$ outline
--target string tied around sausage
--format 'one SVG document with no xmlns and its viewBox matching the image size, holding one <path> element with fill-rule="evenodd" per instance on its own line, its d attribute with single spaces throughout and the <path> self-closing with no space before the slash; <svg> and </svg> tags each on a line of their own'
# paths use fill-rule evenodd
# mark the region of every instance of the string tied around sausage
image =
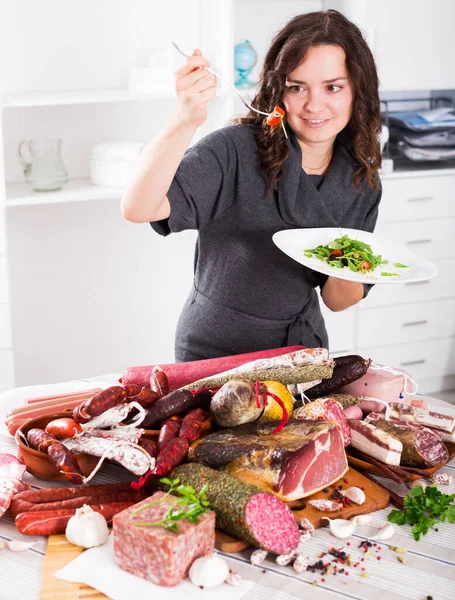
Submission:
<svg viewBox="0 0 455 600">
<path fill-rule="evenodd" d="M 370 369 L 380 371 L 384 371 L 390 373 L 394 375 L 403 376 L 404 380 L 404 384 L 401 392 L 399 396 L 400 400 L 404 398 L 403 391 L 405 394 L 412 395 L 417 394 L 418 390 L 418 385 L 416 381 L 412 379 L 412 377 L 406 373 L 392 368 L 392 367 L 385 365 L 381 365 L 374 362 L 371 362 L 369 366 Z"/>
<path fill-rule="evenodd" d="M 272 432 L 272 434 L 278 433 L 282 431 L 289 419 L 289 415 L 286 407 L 282 400 L 276 395 L 271 392 L 266 388 L 264 392 L 260 393 L 260 388 L 261 382 L 258 380 L 256 380 L 255 385 L 255 397 L 257 409 L 261 407 L 260 396 L 263 398 L 264 406 L 268 405 L 268 397 L 270 397 L 277 402 L 282 409 L 283 415 L 281 420 L 279 424 Z"/>
</svg>

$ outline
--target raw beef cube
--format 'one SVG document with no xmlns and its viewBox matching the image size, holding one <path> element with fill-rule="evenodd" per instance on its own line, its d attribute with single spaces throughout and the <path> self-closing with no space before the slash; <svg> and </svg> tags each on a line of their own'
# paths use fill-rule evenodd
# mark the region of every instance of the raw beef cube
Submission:
<svg viewBox="0 0 455 600">
<path fill-rule="evenodd" d="M 157 492 L 152 496 L 136 504 L 116 515 L 113 520 L 114 546 L 114 556 L 117 563 L 122 569 L 162 586 L 174 586 L 187 576 L 189 568 L 196 558 L 212 553 L 215 547 L 215 512 L 209 511 L 200 516 L 198 524 L 191 523 L 186 519 L 182 519 L 177 522 L 179 533 L 167 529 L 161 525 L 153 526 L 138 526 L 139 523 L 151 523 L 161 520 L 169 509 L 177 505 L 178 498 L 170 495 L 164 499 L 136 513 L 138 508 L 159 500 L 166 496 L 164 492 Z"/>
</svg>

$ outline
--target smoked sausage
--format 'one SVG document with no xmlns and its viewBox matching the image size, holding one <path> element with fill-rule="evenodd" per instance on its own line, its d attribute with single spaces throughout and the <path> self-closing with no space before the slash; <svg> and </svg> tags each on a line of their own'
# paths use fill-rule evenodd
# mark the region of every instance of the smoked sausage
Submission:
<svg viewBox="0 0 455 600">
<path fill-rule="evenodd" d="M 15 495 L 13 499 L 20 499 L 32 503 L 39 503 L 54 502 L 73 498 L 77 497 L 102 495 L 115 493 L 130 489 L 130 483 L 125 483 L 89 485 L 84 487 L 76 487 L 32 489 L 22 491 Z"/>
<path fill-rule="evenodd" d="M 79 484 L 83 483 L 84 477 L 74 456 L 64 445 L 42 429 L 36 428 L 31 428 L 27 434 L 27 439 L 32 447 L 42 452 L 46 452 L 56 467 L 70 482 Z"/>
<path fill-rule="evenodd" d="M 170 391 L 168 378 L 164 370 L 159 366 L 157 365 L 152 368 L 152 371 L 150 377 L 150 385 L 151 389 L 157 393 L 161 397 L 167 395 Z"/>
<path fill-rule="evenodd" d="M 91 418 L 101 415 L 102 413 L 126 400 L 127 396 L 126 390 L 121 386 L 111 386 L 97 394 L 92 398 L 84 402 L 81 406 L 76 408 L 73 412 L 73 418 L 79 422 L 87 422 L 85 419 L 91 420 Z M 82 417 L 85 421 L 79 421 Z"/>
<path fill-rule="evenodd" d="M 73 419 L 69 418 L 60 418 L 49 422 L 46 427 L 45 430 L 48 434 L 54 437 L 74 438 L 83 433 L 83 430 L 80 424 Z"/>
<path fill-rule="evenodd" d="M 204 421 L 207 417 L 207 414 L 200 407 L 191 411 L 183 418 L 179 433 L 179 437 L 186 439 L 189 444 L 190 444 L 198 438 Z"/>
<path fill-rule="evenodd" d="M 189 390 L 176 390 L 157 400 L 151 407 L 147 409 L 147 414 L 144 420 L 141 424 L 141 427 L 148 428 L 166 419 L 171 416 L 179 414 L 193 407 L 194 398 Z"/>
<path fill-rule="evenodd" d="M 158 449 L 157 448 L 157 442 L 154 440 L 149 439 L 145 437 L 141 437 L 138 443 L 138 445 L 142 447 L 152 458 L 155 458 L 157 454 Z"/>
</svg>

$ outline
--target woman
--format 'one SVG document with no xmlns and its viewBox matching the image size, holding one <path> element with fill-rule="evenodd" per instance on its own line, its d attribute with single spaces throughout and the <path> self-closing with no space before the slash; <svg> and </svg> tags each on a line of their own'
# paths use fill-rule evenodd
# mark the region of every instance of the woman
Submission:
<svg viewBox="0 0 455 600">
<path fill-rule="evenodd" d="M 287 140 L 281 126 L 269 127 L 262 116 L 252 111 L 237 123 L 211 133 L 187 151 L 191 138 L 207 116 L 207 104 L 215 94 L 216 78 L 203 68 L 209 65 L 197 49 L 176 74 L 177 112 L 159 135 L 142 153 L 122 199 L 122 215 L 132 222 L 148 222 L 162 235 L 189 229 L 199 230 L 195 259 L 194 287 L 185 305 L 177 327 L 175 350 L 177 361 L 187 361 L 297 344 L 328 347 L 328 339 L 315 288 L 319 285 L 324 303 L 333 311 L 343 310 L 360 301 L 368 290 L 361 284 L 324 276 L 306 268 L 285 255 L 272 243 L 272 235 L 281 229 L 341 226 L 372 231 L 375 225 L 381 193 L 377 172 L 381 163 L 379 143 L 380 119 L 377 70 L 371 53 L 359 29 L 336 10 L 295 16 L 275 37 L 265 59 L 258 90 L 252 106 L 262 111 L 272 112 L 277 104 L 285 110 L 284 124 L 289 136 Z"/>
</svg>

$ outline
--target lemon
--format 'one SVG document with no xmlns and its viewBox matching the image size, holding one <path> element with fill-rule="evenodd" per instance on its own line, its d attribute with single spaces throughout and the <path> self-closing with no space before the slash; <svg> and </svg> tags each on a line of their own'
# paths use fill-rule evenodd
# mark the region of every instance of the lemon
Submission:
<svg viewBox="0 0 455 600">
<path fill-rule="evenodd" d="M 268 380 L 261 382 L 267 386 L 267 390 L 279 397 L 281 399 L 287 410 L 289 418 L 292 414 L 294 405 L 294 400 L 286 385 L 276 381 Z M 281 420 L 283 416 L 283 411 L 280 405 L 271 397 L 267 395 L 267 403 L 263 413 L 261 419 Z"/>
</svg>

